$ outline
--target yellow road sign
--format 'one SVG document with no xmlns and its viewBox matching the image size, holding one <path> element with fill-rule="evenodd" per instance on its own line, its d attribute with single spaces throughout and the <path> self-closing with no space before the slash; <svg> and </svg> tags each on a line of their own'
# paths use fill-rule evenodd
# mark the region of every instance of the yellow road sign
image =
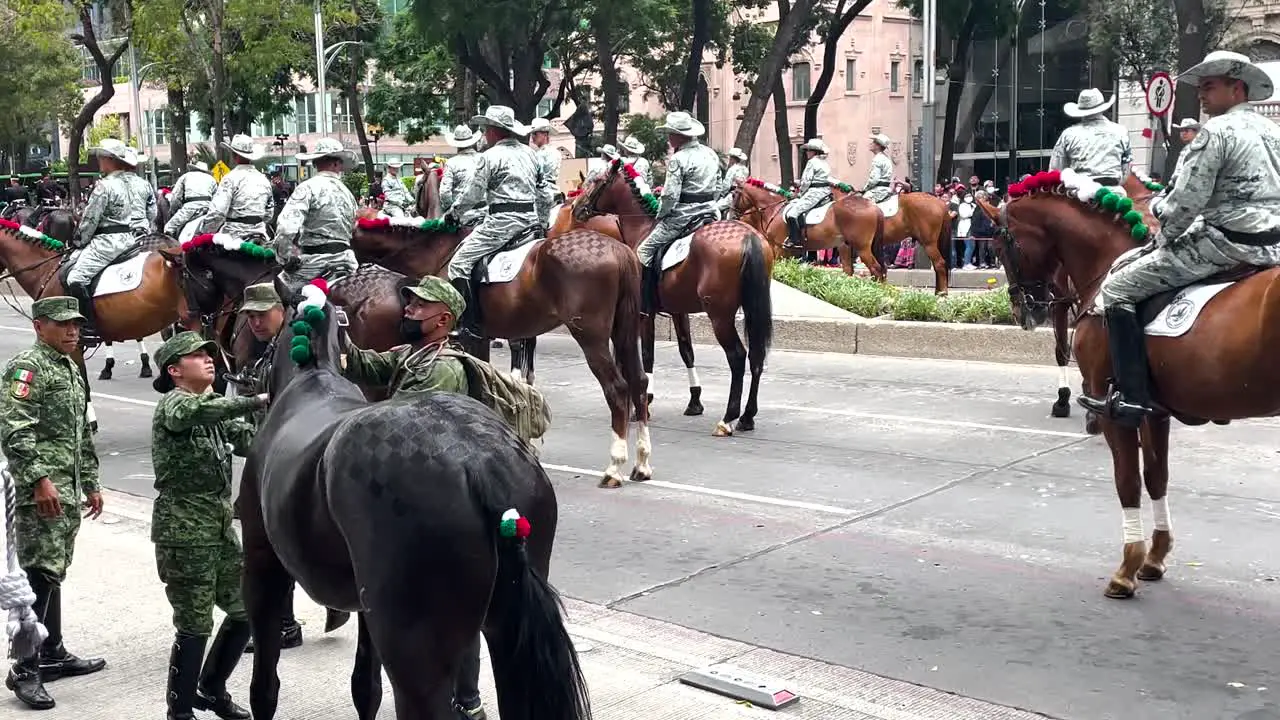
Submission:
<svg viewBox="0 0 1280 720">
<path fill-rule="evenodd" d="M 211 174 L 219 183 L 225 175 L 231 170 L 223 161 L 218 161 L 211 170 Z"/>
</svg>

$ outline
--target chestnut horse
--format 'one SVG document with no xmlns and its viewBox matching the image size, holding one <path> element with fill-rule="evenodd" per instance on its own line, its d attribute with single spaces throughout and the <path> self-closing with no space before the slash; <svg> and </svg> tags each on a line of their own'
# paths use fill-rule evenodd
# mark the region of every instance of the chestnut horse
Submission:
<svg viewBox="0 0 1280 720">
<path fill-rule="evenodd" d="M 921 192 L 902 193 L 897 195 L 898 209 L 891 217 L 885 217 L 879 206 L 860 196 L 848 185 L 841 183 L 832 187 L 835 203 L 831 211 L 835 213 L 838 226 L 850 236 L 851 245 L 861 248 L 870 247 L 878 234 L 884 244 L 895 245 L 910 236 L 925 250 L 935 271 L 935 294 L 943 296 L 948 294 L 949 283 L 947 259 L 950 253 L 952 224 L 946 203 L 932 194 Z"/>
<path fill-rule="evenodd" d="M 657 307 L 675 317 L 705 311 L 731 368 L 731 381 L 726 412 L 713 430 L 715 436 L 732 436 L 736 419 L 738 431 L 753 431 L 757 412 L 759 384 L 773 332 L 771 293 L 772 252 L 766 248 L 766 241 L 753 227 L 739 221 L 714 221 L 694 231 L 686 259 L 660 276 Z M 586 199 L 575 210 L 581 222 L 594 213 L 616 213 L 627 246 L 637 245 L 656 225 L 657 200 L 633 167 L 618 160 L 613 161 L 607 170 L 585 192 Z M 654 316 L 647 316 L 643 328 L 644 371 L 651 376 L 654 363 Z M 751 382 L 745 409 L 740 405 L 746 364 L 750 364 Z M 735 326 L 738 308 L 743 310 L 747 341 L 745 348 Z M 688 359 L 691 387 L 696 384 L 691 347 Z M 691 393 L 691 406 L 696 396 Z"/>
<path fill-rule="evenodd" d="M 606 488 L 621 487 L 620 467 L 626 463 L 630 406 L 639 409 L 636 460 L 630 479 L 638 482 L 652 478 L 650 437 L 645 392 L 647 383 L 641 368 L 638 334 L 640 322 L 640 266 L 634 252 L 598 232 L 581 229 L 538 242 L 528 253 L 516 276 L 508 282 L 477 285 L 475 300 L 480 303 L 481 338 L 466 342 L 468 352 L 487 361 L 490 337 L 524 342 L 564 325 L 582 349 L 588 365 L 602 389 L 611 414 L 612 436 L 609 453 L 610 461 L 598 486 Z M 351 246 L 361 263 L 374 263 L 414 278 L 445 274 L 449 260 L 468 232 L 437 221 L 421 221 L 421 226 L 393 223 L 388 218 L 359 217 Z"/>
<path fill-rule="evenodd" d="M 422 182 L 418 186 L 415 201 L 416 212 L 419 216 L 429 219 L 439 218 L 443 212 L 440 206 L 440 195 L 439 186 L 444 170 L 443 166 L 437 165 L 426 168 Z"/>
<path fill-rule="evenodd" d="M 1220 292 L 1205 306 L 1189 330 L 1180 337 L 1146 336 L 1154 399 L 1163 411 L 1147 418 L 1139 429 L 1129 429 L 1101 417 L 1102 430 L 1112 454 L 1117 492 L 1126 516 L 1122 562 L 1107 584 L 1107 597 L 1132 598 L 1139 580 L 1161 580 L 1173 542 L 1167 502 L 1170 417 L 1190 425 L 1280 415 L 1280 384 L 1271 380 L 1275 354 L 1280 351 L 1280 286 L 1280 267 L 1254 273 Z M 1041 187 L 1002 206 L 998 240 L 1004 247 L 1012 301 L 1024 310 L 1028 302 L 1044 301 L 1047 280 L 1060 264 L 1080 293 L 1080 306 L 1091 310 L 1100 285 L 1117 258 L 1138 246 L 1126 224 L 1117 221 L 1118 215 L 1083 203 L 1057 183 L 1043 182 Z M 1104 396 L 1112 373 L 1105 327 L 1100 315 L 1088 314 L 1079 318 L 1073 346 L 1089 395 Z M 1139 514 L 1143 484 L 1155 508 L 1155 528 L 1148 551 Z M 1139 308 L 1145 317 L 1153 308 Z"/>
</svg>

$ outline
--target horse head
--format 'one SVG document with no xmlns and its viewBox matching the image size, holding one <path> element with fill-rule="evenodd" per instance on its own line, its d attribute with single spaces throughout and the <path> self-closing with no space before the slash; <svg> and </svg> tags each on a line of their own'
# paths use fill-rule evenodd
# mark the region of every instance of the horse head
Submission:
<svg viewBox="0 0 1280 720">
<path fill-rule="evenodd" d="M 316 279 L 304 286 L 299 293 L 282 295 L 286 306 L 286 320 L 276 339 L 270 374 L 270 385 L 273 401 L 296 379 L 304 374 L 342 376 L 340 326 L 335 320 L 335 306 L 329 301 L 327 281 Z M 360 390 L 343 378 L 340 383 L 348 385 L 357 397 Z"/>
<path fill-rule="evenodd" d="M 735 218 L 750 225 L 763 233 L 766 229 L 770 215 L 765 214 L 768 210 L 780 206 L 793 198 L 792 193 L 780 187 L 755 178 L 748 178 L 734 181 L 732 208 Z"/>
<path fill-rule="evenodd" d="M 281 269 L 272 250 L 219 233 L 198 235 L 182 245 L 182 255 L 174 258 L 182 265 L 182 284 L 188 307 L 193 316 L 197 315 L 208 318 L 233 312 L 247 286 L 265 282 L 277 276 Z"/>
</svg>

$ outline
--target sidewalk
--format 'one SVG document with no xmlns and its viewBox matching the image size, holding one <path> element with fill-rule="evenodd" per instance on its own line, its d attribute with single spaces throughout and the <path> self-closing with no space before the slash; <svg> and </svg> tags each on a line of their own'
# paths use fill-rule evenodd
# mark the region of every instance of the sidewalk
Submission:
<svg viewBox="0 0 1280 720">
<path fill-rule="evenodd" d="M 738 718 L 790 717 L 829 720 L 1027 720 L 1042 717 L 848 669 L 751 646 L 636 615 L 566 598 L 573 634 L 579 646 L 597 720 L 732 720 Z M 84 521 L 74 562 L 65 590 L 66 638 L 73 652 L 107 658 L 107 669 L 90 677 L 61 679 L 48 686 L 59 706 L 38 716 L 45 720 L 135 720 L 164 717 L 164 683 L 171 630 L 168 607 L 156 576 L 148 525 L 150 501 L 109 491 L 105 492 L 108 511 L 100 521 Z M 328 636 L 322 635 L 323 611 L 301 592 L 297 594 L 297 615 L 305 625 L 303 647 L 283 652 L 279 672 L 283 684 L 277 717 L 284 720 L 354 717 L 348 690 L 356 627 L 354 622 Z M 727 661 L 743 669 L 787 680 L 802 699 L 777 712 L 748 706 L 674 681 L 688 669 Z M 247 707 L 251 656 L 246 656 L 230 683 L 234 696 Z M 498 718 L 488 663 L 483 663 L 481 686 L 491 718 Z M 8 718 L 25 709 L 6 692 L 0 710 Z M 389 683 L 384 677 L 385 699 L 379 718 L 395 718 Z"/>
</svg>

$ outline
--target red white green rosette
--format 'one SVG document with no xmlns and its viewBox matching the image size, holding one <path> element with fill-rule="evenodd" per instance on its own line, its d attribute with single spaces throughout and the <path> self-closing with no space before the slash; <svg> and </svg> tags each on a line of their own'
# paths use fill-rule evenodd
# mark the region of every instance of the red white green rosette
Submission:
<svg viewBox="0 0 1280 720">
<path fill-rule="evenodd" d="M 357 218 L 357 225 L 360 229 L 374 231 L 385 231 L 395 228 L 402 228 L 431 233 L 457 233 L 460 229 L 457 225 L 447 221 L 443 218 L 431 219 L 416 217 L 379 215 L 373 218 Z"/>
<path fill-rule="evenodd" d="M 789 200 L 793 199 L 793 195 L 790 191 L 775 184 L 754 177 L 750 177 L 745 180 L 745 184 L 762 189 L 771 193 L 779 195 Z"/>
<path fill-rule="evenodd" d="M 656 216 L 660 206 L 660 202 L 642 175 L 629 163 L 624 163 L 620 158 L 613 161 L 615 167 L 620 166 L 624 177 L 632 191 L 639 201 L 643 210 L 650 216 Z"/>
<path fill-rule="evenodd" d="M 329 290 L 327 283 L 322 277 L 313 280 L 301 289 L 302 299 L 297 306 L 298 318 L 290 325 L 293 333 L 290 350 L 290 358 L 299 366 L 304 366 L 314 360 L 314 354 L 312 348 L 313 339 L 321 323 L 324 319 Z"/>
<path fill-rule="evenodd" d="M 193 252 L 205 247 L 215 247 L 231 252 L 236 252 L 244 254 L 252 258 L 268 261 L 275 260 L 275 254 L 273 250 L 251 242 L 245 241 L 224 233 L 206 233 L 195 236 L 181 245 L 181 249 L 185 253 Z"/>
<path fill-rule="evenodd" d="M 1135 209 L 1132 199 L 1128 198 L 1122 187 L 1101 185 L 1088 176 L 1068 168 L 1061 171 L 1051 171 L 1037 173 L 1020 182 L 1011 184 L 1007 190 L 1011 199 L 1026 196 L 1040 190 L 1050 190 L 1061 187 L 1081 202 L 1097 206 L 1106 212 L 1119 214 L 1128 227 L 1133 238 L 1142 242 L 1150 233 L 1150 229 L 1143 221 L 1143 214 Z"/>
<path fill-rule="evenodd" d="M 8 230 L 48 250 L 55 252 L 62 252 L 66 246 L 60 241 L 44 234 L 35 229 L 7 219 L 0 219 L 0 228 Z"/>
<path fill-rule="evenodd" d="M 519 512 L 514 508 L 508 510 L 503 514 L 499 529 L 500 535 L 505 538 L 511 539 L 522 540 L 528 537 L 531 533 L 531 525 L 527 518 L 521 516 Z"/>
</svg>

